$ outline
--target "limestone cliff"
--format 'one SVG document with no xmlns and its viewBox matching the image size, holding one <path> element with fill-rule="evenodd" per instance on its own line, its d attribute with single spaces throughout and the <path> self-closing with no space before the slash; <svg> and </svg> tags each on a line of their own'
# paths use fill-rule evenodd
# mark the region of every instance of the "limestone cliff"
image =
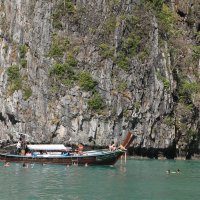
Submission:
<svg viewBox="0 0 200 200">
<path fill-rule="evenodd" d="M 132 145 L 135 153 L 151 155 L 156 157 L 162 154 L 168 157 L 173 157 L 177 155 L 190 156 L 194 153 L 198 153 L 199 137 L 199 112 L 200 88 L 199 84 L 200 54 L 199 43 L 200 39 L 199 1 L 189 1 L 135 0 L 39 0 L 0 0 L 0 122 L 1 126 L 0 137 L 2 141 L 8 140 L 14 143 L 21 132 L 27 134 L 29 141 L 41 143 L 57 142 L 62 143 L 74 143 L 81 142 L 88 145 L 94 144 L 101 146 L 107 145 L 112 141 L 120 143 L 128 131 L 132 131 L 137 136 Z"/>
</svg>

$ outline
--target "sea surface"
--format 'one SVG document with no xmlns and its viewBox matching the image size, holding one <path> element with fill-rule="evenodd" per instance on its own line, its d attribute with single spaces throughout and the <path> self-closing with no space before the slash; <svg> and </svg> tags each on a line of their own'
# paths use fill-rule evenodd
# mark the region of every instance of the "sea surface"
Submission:
<svg viewBox="0 0 200 200">
<path fill-rule="evenodd" d="M 70 166 L 70 167 L 59 165 L 41 165 L 39 164 L 31 165 L 27 168 L 23 168 L 21 164 L 11 163 L 11 167 L 4 167 L 2 162 L 0 165 L 0 200 L 200 200 L 200 161 L 148 160 L 127 160 L 126 165 L 124 162 L 118 161 L 115 166 Z M 172 173 L 167 176 L 166 172 L 169 168 L 173 172 L 180 168 L 181 173 Z"/>
</svg>

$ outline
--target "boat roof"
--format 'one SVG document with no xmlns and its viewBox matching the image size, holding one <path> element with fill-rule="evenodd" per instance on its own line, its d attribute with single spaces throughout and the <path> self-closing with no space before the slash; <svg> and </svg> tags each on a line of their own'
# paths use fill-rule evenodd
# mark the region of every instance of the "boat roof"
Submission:
<svg viewBox="0 0 200 200">
<path fill-rule="evenodd" d="M 27 145 L 28 149 L 33 150 L 37 150 L 42 151 L 40 150 L 55 151 L 67 151 L 71 150 L 71 147 L 66 147 L 62 144 L 38 144 L 36 145 Z"/>
</svg>

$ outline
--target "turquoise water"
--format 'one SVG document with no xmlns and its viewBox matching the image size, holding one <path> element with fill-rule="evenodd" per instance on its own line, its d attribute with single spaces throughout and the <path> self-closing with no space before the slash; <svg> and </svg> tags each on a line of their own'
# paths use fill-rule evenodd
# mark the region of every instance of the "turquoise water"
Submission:
<svg viewBox="0 0 200 200">
<path fill-rule="evenodd" d="M 22 168 L 22 164 L 11 163 L 11 167 L 3 167 L 3 163 L 0 163 L 0 185 L 0 200 L 195 200 L 200 199 L 200 161 L 176 161 L 144 160 L 128 160 L 126 164 L 121 165 L 119 160 L 115 167 L 107 166 L 94 166 L 82 167 L 72 166 L 68 167 L 60 165 L 45 165 L 43 166 L 38 164 L 28 168 Z M 168 169 L 176 171 L 179 167 L 181 174 L 172 174 L 168 175 L 164 172 Z"/>
</svg>

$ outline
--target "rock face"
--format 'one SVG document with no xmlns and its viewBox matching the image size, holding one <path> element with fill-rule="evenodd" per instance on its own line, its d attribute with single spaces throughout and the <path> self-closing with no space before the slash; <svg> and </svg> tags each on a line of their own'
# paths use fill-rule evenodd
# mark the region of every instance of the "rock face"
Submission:
<svg viewBox="0 0 200 200">
<path fill-rule="evenodd" d="M 108 1 L 102 0 L 89 1 L 73 0 L 48 1 L 42 0 L 0 0 L 0 7 L 0 95 L 0 137 L 2 141 L 7 140 L 15 142 L 21 133 L 28 134 L 27 139 L 32 142 L 45 143 L 76 143 L 81 142 L 88 145 L 93 145 L 92 140 L 99 146 L 105 146 L 114 141 L 119 144 L 129 130 L 137 136 L 131 147 L 138 149 L 156 149 L 155 157 L 171 148 L 168 154 L 184 156 L 198 151 L 199 113 L 199 88 L 198 84 L 199 52 L 196 53 L 196 60 L 189 63 L 187 58 L 192 57 L 192 45 L 198 48 L 199 39 L 191 40 L 192 36 L 199 32 L 197 19 L 189 20 L 199 3 L 188 4 L 175 1 L 168 1 L 158 10 L 153 3 L 148 5 L 138 0 L 127 1 L 115 0 Z M 195 92 L 188 97 L 190 102 L 183 102 L 180 94 L 186 83 L 195 83 Z M 162 21 L 162 17 L 168 19 L 173 26 L 172 16 L 176 21 L 176 27 L 172 30 Z M 175 38 L 171 32 L 179 29 L 185 32 Z M 181 82 L 180 76 L 184 77 L 185 83 Z M 184 94 L 190 92 L 184 90 Z"/>
</svg>

